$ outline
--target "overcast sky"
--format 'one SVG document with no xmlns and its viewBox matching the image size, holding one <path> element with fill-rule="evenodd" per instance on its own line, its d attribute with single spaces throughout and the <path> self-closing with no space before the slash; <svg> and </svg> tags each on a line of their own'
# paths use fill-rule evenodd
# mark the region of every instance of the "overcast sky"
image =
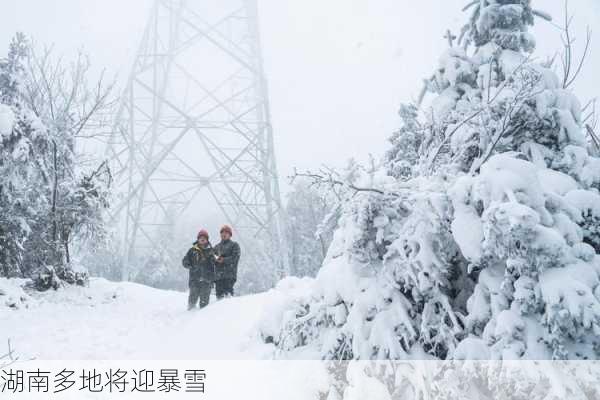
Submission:
<svg viewBox="0 0 600 400">
<path fill-rule="evenodd" d="M 362 160 L 370 153 L 380 156 L 387 146 L 386 139 L 399 123 L 396 112 L 400 103 L 415 97 L 422 86 L 422 78 L 431 73 L 446 44 L 442 37 L 447 28 L 457 31 L 467 17 L 460 11 L 466 0 L 259 0 L 265 66 L 269 82 L 278 161 L 282 178 L 289 175 L 294 167 L 315 168 L 322 164 L 340 165 L 351 156 Z M 39 44 L 54 44 L 58 52 L 68 55 L 81 46 L 90 53 L 94 65 L 126 77 L 147 18 L 152 0 L 3 0 L 0 18 L 0 44 L 5 48 L 16 30 L 24 31 Z M 600 69 L 599 31 L 594 34 L 592 54 L 576 89 L 582 100 L 600 95 L 600 79 L 594 76 Z M 586 25 L 595 26 L 600 19 L 600 0 L 575 0 L 570 3 L 575 16 L 575 29 L 581 38 Z M 560 48 L 558 28 L 540 20 L 535 30 L 539 44 L 537 53 L 541 56 L 549 55 Z M 552 13 L 557 23 L 563 18 L 562 0 L 538 0 L 534 4 Z"/>
</svg>

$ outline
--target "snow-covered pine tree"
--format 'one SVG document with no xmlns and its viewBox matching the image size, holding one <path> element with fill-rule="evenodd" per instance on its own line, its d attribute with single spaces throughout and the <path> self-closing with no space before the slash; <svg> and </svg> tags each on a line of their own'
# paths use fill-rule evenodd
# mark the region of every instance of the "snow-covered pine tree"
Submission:
<svg viewBox="0 0 600 400">
<path fill-rule="evenodd" d="M 24 263 L 24 253 L 25 243 L 35 233 L 32 226 L 40 211 L 48 207 L 46 189 L 50 175 L 49 168 L 42 156 L 50 148 L 51 140 L 43 124 L 24 103 L 22 93 L 28 47 L 27 41 L 22 34 L 18 34 L 11 42 L 8 57 L 0 62 L 0 178 L 0 210 L 0 263 L 2 275 L 8 277 L 31 276 L 33 266 Z"/>
<path fill-rule="evenodd" d="M 376 358 L 591 359 L 600 357 L 600 261 L 597 231 L 600 213 L 600 159 L 591 156 L 582 125 L 580 102 L 548 65 L 532 61 L 535 40 L 528 31 L 536 16 L 548 17 L 532 8 L 530 0 L 483 0 L 470 2 L 471 17 L 460 40 L 446 51 L 426 88 L 434 98 L 423 103 L 421 112 L 404 107 L 402 128 L 393 138 L 385 170 L 368 182 L 373 191 L 357 191 L 345 205 L 336 235 L 312 291 L 289 303 L 278 332 L 265 332 L 284 352 L 311 345 L 325 358 L 371 359 Z M 403 158 L 417 160 L 411 169 L 402 165 Z"/>
</svg>

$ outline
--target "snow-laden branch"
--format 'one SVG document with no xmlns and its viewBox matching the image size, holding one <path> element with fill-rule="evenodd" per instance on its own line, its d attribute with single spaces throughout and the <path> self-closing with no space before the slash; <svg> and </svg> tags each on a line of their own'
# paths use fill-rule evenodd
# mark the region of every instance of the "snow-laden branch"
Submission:
<svg viewBox="0 0 600 400">
<path fill-rule="evenodd" d="M 492 106 L 506 88 L 511 79 L 506 79 L 498 88 L 496 92 L 493 96 L 488 93 L 488 99 L 482 106 L 456 124 L 450 132 L 446 134 L 441 142 L 433 153 L 428 162 L 428 169 L 432 169 L 435 165 L 435 161 L 443 149 L 455 133 L 457 132 L 465 125 L 481 114 L 487 109 Z M 512 118 L 514 109 L 514 104 L 521 96 L 523 101 L 534 96 L 534 94 L 529 94 L 519 91 L 511 107 L 511 112 L 506 113 L 500 135 L 495 140 L 496 144 L 509 127 L 510 119 L 507 121 L 506 117 L 508 116 Z M 513 77 L 525 68 L 526 65 L 531 61 L 531 57 L 527 56 L 511 73 L 510 76 Z M 488 87 L 491 86 L 491 76 L 488 83 Z M 489 153 L 485 158 L 489 158 Z"/>
</svg>

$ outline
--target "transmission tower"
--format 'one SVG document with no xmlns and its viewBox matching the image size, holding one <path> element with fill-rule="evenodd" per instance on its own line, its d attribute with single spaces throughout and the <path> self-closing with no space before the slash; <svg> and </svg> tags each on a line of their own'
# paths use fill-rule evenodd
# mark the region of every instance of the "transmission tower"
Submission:
<svg viewBox="0 0 600 400">
<path fill-rule="evenodd" d="M 124 268 L 132 264 L 136 257 L 158 251 L 170 253 L 161 240 L 161 232 L 171 229 L 175 219 L 197 207 L 220 209 L 227 223 L 232 224 L 247 256 L 244 260 L 246 267 L 273 265 L 273 276 L 286 274 L 288 261 L 274 148 L 266 81 L 264 76 L 258 25 L 256 0 L 156 0 L 122 98 L 108 155 L 112 162 L 117 190 L 122 196 L 113 208 L 113 218 L 119 223 L 123 246 Z M 124 278 L 129 279 L 129 271 L 124 271 Z"/>
</svg>

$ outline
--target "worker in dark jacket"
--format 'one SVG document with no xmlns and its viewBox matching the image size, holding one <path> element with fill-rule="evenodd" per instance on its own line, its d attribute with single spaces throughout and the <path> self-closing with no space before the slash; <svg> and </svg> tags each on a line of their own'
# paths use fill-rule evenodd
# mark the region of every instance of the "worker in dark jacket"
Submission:
<svg viewBox="0 0 600 400">
<path fill-rule="evenodd" d="M 216 295 L 218 299 L 228 296 L 233 296 L 234 292 L 233 288 L 237 278 L 238 263 L 240 258 L 240 248 L 239 244 L 231 240 L 232 234 L 232 228 L 226 225 L 221 228 L 220 232 L 221 242 L 215 246 L 216 262 L 215 270 L 216 272 L 216 279 L 215 283 Z"/>
<path fill-rule="evenodd" d="M 199 300 L 200 309 L 204 307 L 209 303 L 210 294 L 215 277 L 215 261 L 216 259 L 214 251 L 209 241 L 209 236 L 206 230 L 201 230 L 198 234 L 197 240 L 188 251 L 182 262 L 184 268 L 189 269 L 189 285 L 188 310 L 194 309 Z"/>
</svg>

